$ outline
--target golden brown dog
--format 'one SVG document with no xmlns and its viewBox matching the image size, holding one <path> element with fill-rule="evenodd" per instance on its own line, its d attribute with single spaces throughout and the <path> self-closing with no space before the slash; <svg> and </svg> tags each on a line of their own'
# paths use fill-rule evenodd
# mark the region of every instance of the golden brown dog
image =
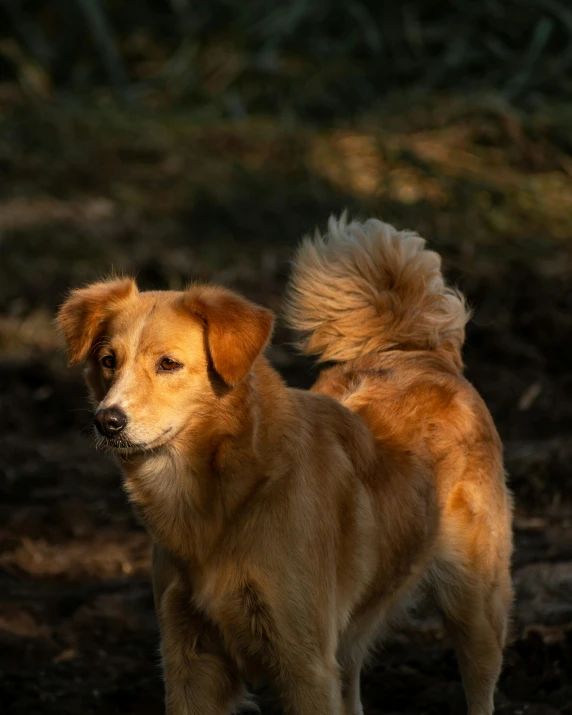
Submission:
<svg viewBox="0 0 572 715">
<path fill-rule="evenodd" d="M 330 220 L 329 237 L 304 242 L 295 262 L 287 317 L 302 333 L 305 350 L 338 364 L 324 372 L 311 393 L 287 388 L 262 354 L 272 332 L 272 313 L 223 288 L 197 285 L 184 292 L 139 292 L 131 279 L 110 280 L 73 291 L 57 317 L 73 363 L 87 361 L 86 377 L 96 404 L 96 425 L 104 444 L 115 451 L 123 470 L 127 492 L 154 539 L 153 583 L 161 635 L 167 711 L 170 715 L 224 715 L 245 701 L 245 683 L 271 682 L 292 715 L 360 715 L 359 674 L 367 649 L 412 593 L 422 587 L 433 595 L 443 613 L 457 652 L 471 715 L 487 715 L 493 711 L 493 693 L 501 665 L 510 602 L 511 504 L 504 480 L 500 442 L 486 407 L 461 374 L 461 351 L 467 314 L 462 297 L 444 285 L 438 255 L 424 249 L 424 240 L 374 220 L 362 224 Z"/>
</svg>

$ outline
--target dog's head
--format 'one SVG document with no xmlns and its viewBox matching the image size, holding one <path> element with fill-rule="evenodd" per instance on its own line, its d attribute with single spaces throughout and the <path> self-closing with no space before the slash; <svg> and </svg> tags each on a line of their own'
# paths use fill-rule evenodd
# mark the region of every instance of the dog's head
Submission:
<svg viewBox="0 0 572 715">
<path fill-rule="evenodd" d="M 186 428 L 201 419 L 215 418 L 218 400 L 242 384 L 248 377 L 256 360 L 271 337 L 273 314 L 228 290 L 211 286 L 195 286 L 186 291 L 139 292 L 133 279 L 125 278 L 96 283 L 72 292 L 59 311 L 57 322 L 67 342 L 71 364 L 86 362 L 86 379 L 96 404 L 95 425 L 107 446 L 124 452 L 154 449 L 167 444 Z"/>
</svg>

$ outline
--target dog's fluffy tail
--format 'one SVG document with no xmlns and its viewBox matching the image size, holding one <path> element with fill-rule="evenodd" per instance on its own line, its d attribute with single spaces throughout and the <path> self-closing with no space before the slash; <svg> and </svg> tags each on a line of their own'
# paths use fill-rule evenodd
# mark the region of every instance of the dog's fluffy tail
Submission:
<svg viewBox="0 0 572 715">
<path fill-rule="evenodd" d="M 364 355 L 394 349 L 427 350 L 446 349 L 458 366 L 462 366 L 461 351 L 465 334 L 465 326 L 470 316 L 463 294 L 445 284 L 441 270 L 441 260 L 438 254 L 425 248 L 425 240 L 411 231 L 399 231 L 387 224 L 375 219 L 348 222 L 345 214 L 340 218 L 330 217 L 326 236 L 305 237 L 295 257 L 286 306 L 286 317 L 289 324 L 301 333 L 300 346 L 305 353 L 319 356 L 319 361 L 348 361 Z"/>
</svg>

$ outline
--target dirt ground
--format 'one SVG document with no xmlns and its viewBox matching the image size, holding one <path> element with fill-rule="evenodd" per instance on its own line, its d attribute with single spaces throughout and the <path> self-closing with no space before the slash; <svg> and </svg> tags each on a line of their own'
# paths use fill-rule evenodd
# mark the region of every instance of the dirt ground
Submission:
<svg viewBox="0 0 572 715">
<path fill-rule="evenodd" d="M 142 287 L 180 287 L 193 278 L 218 280 L 279 311 L 291 254 L 301 235 L 345 207 L 420 231 L 443 256 L 447 273 L 466 293 L 475 309 L 466 344 L 467 374 L 488 402 L 505 444 L 510 483 L 516 497 L 514 575 L 517 595 L 513 632 L 497 697 L 498 713 L 517 715 L 572 713 L 572 377 L 572 137 L 568 110 L 524 118 L 495 102 L 440 101 L 322 131 L 253 120 L 224 124 L 179 116 L 135 115 L 108 109 L 35 108 L 22 103 L 3 116 L 0 149 L 0 710 L 9 715 L 161 714 L 162 691 L 149 571 L 149 541 L 127 506 L 117 466 L 92 446 L 89 406 L 79 372 L 68 370 L 50 320 L 67 289 L 114 269 L 136 273 Z M 464 703 L 454 656 L 439 621 L 421 608 L 379 653 L 362 679 L 366 713 L 463 713 Z M 309 386 L 316 372 L 291 349 L 292 336 L 280 326 L 269 355 L 291 385 Z"/>
</svg>

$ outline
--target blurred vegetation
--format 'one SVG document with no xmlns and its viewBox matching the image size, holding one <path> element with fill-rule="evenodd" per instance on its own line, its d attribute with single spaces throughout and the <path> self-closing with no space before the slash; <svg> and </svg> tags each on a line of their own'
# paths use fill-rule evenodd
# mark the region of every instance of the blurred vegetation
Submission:
<svg viewBox="0 0 572 715">
<path fill-rule="evenodd" d="M 183 0 L 1 0 L 0 11 L 0 80 L 16 77 L 29 94 L 48 99 L 58 92 L 76 97 L 95 92 L 103 100 L 111 87 L 124 101 L 137 101 L 156 108 L 183 104 L 219 116 L 239 117 L 254 113 L 269 113 L 287 120 L 298 118 L 325 121 L 381 107 L 388 96 L 412 90 L 421 96 L 444 90 L 497 91 L 507 100 L 528 106 L 572 96 L 572 7 L 563 0 L 406 0 L 397 3 L 374 0 L 249 0 L 210 0 L 206 3 Z"/>
</svg>

